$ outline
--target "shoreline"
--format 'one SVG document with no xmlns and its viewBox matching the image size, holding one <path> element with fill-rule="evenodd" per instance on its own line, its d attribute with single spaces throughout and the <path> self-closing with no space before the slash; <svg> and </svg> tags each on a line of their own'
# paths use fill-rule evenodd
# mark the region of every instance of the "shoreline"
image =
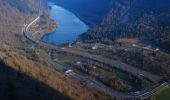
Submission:
<svg viewBox="0 0 170 100">
<path fill-rule="evenodd" d="M 43 37 L 50 34 L 53 34 L 57 29 L 58 24 L 57 23 L 52 17 L 50 14 L 50 10 L 49 12 L 50 8 L 48 8 L 48 12 L 50 20 L 53 20 L 50 22 L 48 22 L 53 24 L 51 25 L 50 23 L 50 26 L 48 26 L 45 30 L 44 28 L 44 32 L 40 33 L 42 34 L 38 36 L 38 40 L 39 39 L 43 40 Z M 89 29 L 94 25 L 92 23 L 88 23 L 88 21 L 81 17 L 80 16 L 78 13 L 73 13 L 73 11 L 67 9 L 55 3 L 53 4 L 59 6 L 68 11 L 74 14 L 78 19 L 84 23 L 85 23 L 85 24 L 88 28 Z M 79 38 L 80 34 L 77 38 L 76 36 L 76 40 L 72 43 L 76 43 L 78 38 Z M 63 43 L 65 44 L 61 44 L 59 45 L 64 45 L 68 43 Z M 81 33 L 83 34 L 86 32 Z"/>
<path fill-rule="evenodd" d="M 42 40 L 42 38 L 46 35 L 54 33 L 56 30 L 58 25 L 57 22 L 52 19 L 50 15 L 49 19 L 48 19 L 44 21 L 48 22 L 42 25 L 40 25 L 40 21 L 34 26 L 37 26 L 38 29 L 37 32 L 33 32 L 35 33 L 31 35 L 36 39 L 41 40 Z M 43 20 L 41 17 L 40 20 Z"/>
<path fill-rule="evenodd" d="M 55 3 L 57 2 L 51 2 L 54 4 L 63 8 L 68 11 L 72 13 L 77 17 L 83 22 L 87 25 L 86 26 L 90 27 L 89 28 L 97 26 L 97 25 L 94 24 L 96 23 L 92 23 L 84 18 L 79 15 L 81 14 L 77 14 L 79 13 L 72 9 L 67 9 L 67 8 L 62 6 L 62 5 Z"/>
</svg>

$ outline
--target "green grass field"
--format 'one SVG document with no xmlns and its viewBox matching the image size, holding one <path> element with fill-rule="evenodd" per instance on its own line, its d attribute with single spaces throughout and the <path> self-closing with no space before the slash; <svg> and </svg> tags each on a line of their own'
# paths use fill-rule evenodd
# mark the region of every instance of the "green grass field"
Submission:
<svg viewBox="0 0 170 100">
<path fill-rule="evenodd" d="M 170 87 L 166 89 L 160 93 L 156 95 L 155 99 L 158 100 L 170 100 Z"/>
</svg>

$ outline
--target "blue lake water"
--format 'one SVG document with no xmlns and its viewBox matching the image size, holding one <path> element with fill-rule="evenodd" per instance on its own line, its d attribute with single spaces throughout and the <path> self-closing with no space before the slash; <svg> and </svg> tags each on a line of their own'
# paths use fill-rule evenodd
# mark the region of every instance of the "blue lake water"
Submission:
<svg viewBox="0 0 170 100">
<path fill-rule="evenodd" d="M 52 18 L 56 21 L 58 25 L 56 31 L 53 33 L 45 35 L 42 39 L 47 42 L 52 43 L 58 44 L 62 44 L 70 42 L 71 43 L 75 42 L 75 41 L 78 36 L 79 35 L 85 32 L 90 28 L 76 16 L 71 12 L 59 6 L 52 3 L 49 3 L 50 8 L 51 7 L 50 11 Z"/>
</svg>

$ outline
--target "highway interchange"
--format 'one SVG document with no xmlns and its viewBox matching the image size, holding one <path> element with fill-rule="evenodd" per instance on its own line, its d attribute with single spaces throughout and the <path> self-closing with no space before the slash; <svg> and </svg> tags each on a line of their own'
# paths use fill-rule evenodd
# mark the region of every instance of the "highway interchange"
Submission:
<svg viewBox="0 0 170 100">
<path fill-rule="evenodd" d="M 162 79 L 158 76 L 150 73 L 143 70 L 138 69 L 132 66 L 131 66 L 119 61 L 110 60 L 110 59 L 95 55 L 84 52 L 79 51 L 77 50 L 73 50 L 70 48 L 65 48 L 52 44 L 47 43 L 41 40 L 36 40 L 36 39 L 32 37 L 31 33 L 29 32 L 29 28 L 33 25 L 38 21 L 39 21 L 40 17 L 39 15 L 38 17 L 31 22 L 29 24 L 25 25 L 23 35 L 29 40 L 33 43 L 39 46 L 45 47 L 50 49 L 54 49 L 54 50 L 67 53 L 72 54 L 96 61 L 110 66 L 114 68 L 115 68 L 131 73 L 136 76 L 142 76 L 154 82 L 157 82 L 161 80 Z M 88 79 L 86 76 L 82 76 L 75 73 L 74 75 L 68 76 L 69 78 L 78 80 L 82 81 L 83 79 L 84 84 L 85 84 L 105 93 L 113 97 L 117 97 L 134 98 L 147 98 L 156 93 L 158 93 L 164 89 L 170 84 L 167 82 L 162 83 L 161 85 L 153 89 L 142 90 L 137 92 L 125 93 L 117 91 L 114 90 L 102 84 L 97 83 L 93 80 Z M 62 72 L 63 68 L 65 68 L 65 67 L 58 63 L 53 61 L 50 56 L 50 52 L 49 55 L 49 62 L 51 62 L 54 66 L 56 70 Z"/>
</svg>

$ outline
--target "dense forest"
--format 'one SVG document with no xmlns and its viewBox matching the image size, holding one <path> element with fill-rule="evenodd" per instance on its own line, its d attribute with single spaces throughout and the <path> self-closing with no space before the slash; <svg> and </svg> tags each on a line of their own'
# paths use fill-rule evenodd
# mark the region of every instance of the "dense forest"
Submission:
<svg viewBox="0 0 170 100">
<path fill-rule="evenodd" d="M 48 0 L 53 2 L 57 3 L 56 4 L 61 6 L 72 11 L 74 13 L 87 23 L 87 24 L 91 26 L 95 25 L 99 25 L 102 24 L 103 20 L 106 17 L 111 19 L 114 20 L 123 16 L 128 13 L 125 12 L 132 12 L 132 9 L 149 10 L 149 9 L 152 10 L 158 11 L 167 10 L 168 12 L 169 6 L 169 1 L 167 0 L 156 0 L 158 1 L 152 0 L 146 0 L 148 1 L 142 0 L 56 0 Z M 112 13 L 114 15 L 110 16 L 106 16 L 111 14 L 108 13 Z"/>
<path fill-rule="evenodd" d="M 115 39 L 122 37 L 133 37 L 138 38 L 142 41 L 152 41 L 158 46 L 169 51 L 170 49 L 170 38 L 169 34 L 170 28 L 170 21 L 168 20 L 170 17 L 170 9 L 169 5 L 170 1 L 168 0 L 135 0 L 58 0 L 57 2 L 54 0 L 50 0 L 63 7 L 70 10 L 78 16 L 82 20 L 87 24 L 93 28 L 84 34 L 82 35 L 81 35 L 79 39 L 85 42 L 100 42 L 105 43 L 110 42 L 114 42 Z"/>
<path fill-rule="evenodd" d="M 135 38 L 139 38 L 142 41 L 152 41 L 158 46 L 164 49 L 166 49 L 166 51 L 170 51 L 170 23 L 168 19 L 170 19 L 170 10 L 169 12 L 170 7 L 166 6 L 167 5 L 163 3 L 159 6 L 158 3 L 151 0 L 147 2 L 143 2 L 141 1 L 139 1 L 146 5 L 144 6 L 139 5 L 139 3 L 133 2 L 130 7 L 125 7 L 129 9 L 128 10 L 124 8 L 121 7 L 117 10 L 111 10 L 105 18 L 104 18 L 102 26 L 93 28 L 84 34 L 80 36 L 81 40 L 83 40 L 85 42 L 100 42 L 104 43 L 113 42 L 118 38 L 125 37 Z M 148 6 L 147 5 L 150 5 L 151 2 L 156 5 L 150 6 L 152 7 Z M 162 5 L 166 5 L 164 6 L 160 6 Z M 115 12 L 117 11 L 118 13 Z M 114 14 L 116 13 L 117 15 Z"/>
</svg>

